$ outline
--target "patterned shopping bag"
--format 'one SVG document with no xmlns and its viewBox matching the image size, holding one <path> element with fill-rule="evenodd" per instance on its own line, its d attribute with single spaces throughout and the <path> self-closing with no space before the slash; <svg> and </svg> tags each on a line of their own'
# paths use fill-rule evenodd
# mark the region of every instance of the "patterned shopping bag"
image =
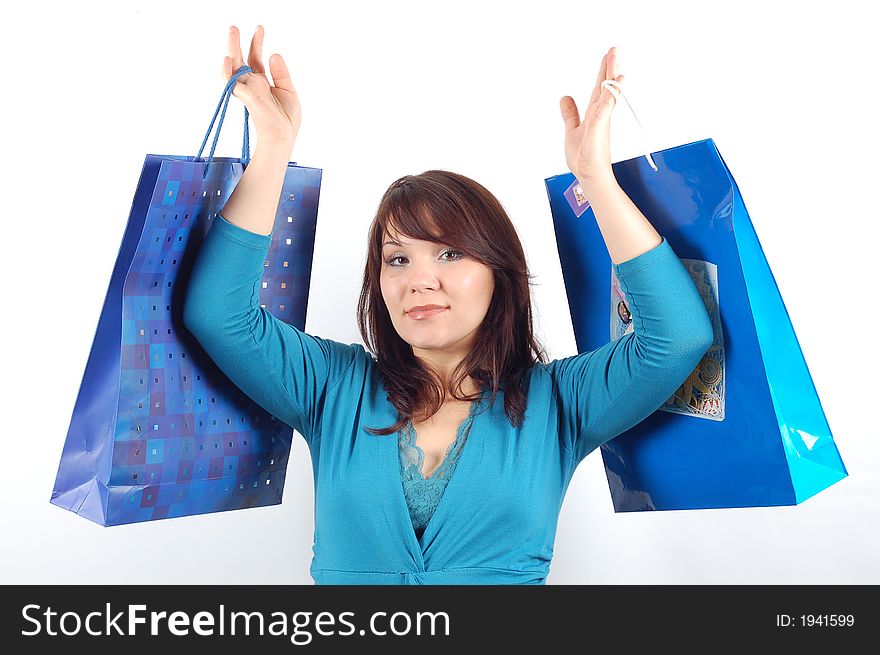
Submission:
<svg viewBox="0 0 880 655">
<path fill-rule="evenodd" d="M 247 108 L 241 159 L 213 156 L 235 80 L 251 69 L 245 65 L 227 83 L 197 156 L 146 155 L 64 444 L 51 502 L 105 526 L 276 504 L 281 502 L 292 429 L 251 401 L 216 367 L 181 323 L 182 299 L 194 258 L 218 213 L 235 187 L 249 161 Z M 290 163 L 286 170 L 259 299 L 275 316 L 303 330 L 305 323 L 322 170 Z M 200 157 L 222 105 L 222 112 L 208 159 Z"/>
</svg>

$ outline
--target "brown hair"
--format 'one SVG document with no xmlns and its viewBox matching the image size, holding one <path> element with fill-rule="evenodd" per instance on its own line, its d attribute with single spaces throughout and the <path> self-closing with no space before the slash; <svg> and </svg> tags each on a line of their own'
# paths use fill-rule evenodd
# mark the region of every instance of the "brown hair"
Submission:
<svg viewBox="0 0 880 655">
<path fill-rule="evenodd" d="M 522 423 L 526 403 L 525 374 L 538 361 L 546 363 L 546 354 L 533 335 L 530 287 L 531 283 L 523 248 L 512 222 L 497 198 L 481 185 L 468 177 L 444 170 L 430 170 L 418 175 L 407 175 L 393 182 L 383 196 L 369 231 L 367 258 L 357 312 L 361 336 L 371 352 L 375 354 L 388 396 L 401 418 L 394 425 L 384 428 L 366 428 L 374 434 L 385 435 L 401 430 L 414 416 L 431 416 L 441 408 L 445 394 L 442 380 L 413 354 L 411 346 L 400 337 L 393 325 L 381 292 L 382 242 L 390 227 L 400 234 L 415 239 L 439 242 L 456 248 L 491 268 L 494 276 L 494 292 L 486 316 L 477 333 L 474 347 L 452 372 L 449 393 L 458 400 L 475 400 L 478 396 L 459 396 L 462 384 L 469 375 L 482 386 L 491 389 L 491 404 L 502 387 L 506 414 L 514 427 Z"/>
</svg>

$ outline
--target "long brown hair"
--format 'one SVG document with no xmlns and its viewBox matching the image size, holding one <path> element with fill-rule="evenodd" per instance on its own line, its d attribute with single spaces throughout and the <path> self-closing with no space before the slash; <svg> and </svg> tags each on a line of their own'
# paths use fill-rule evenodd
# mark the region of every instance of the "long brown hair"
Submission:
<svg viewBox="0 0 880 655">
<path fill-rule="evenodd" d="M 491 390 L 490 404 L 503 387 L 505 412 L 514 427 L 523 423 L 526 402 L 525 375 L 537 361 L 547 363 L 546 353 L 534 337 L 530 288 L 531 283 L 523 248 L 512 222 L 497 198 L 481 185 L 468 177 L 444 170 L 430 170 L 418 175 L 406 175 L 393 182 L 383 196 L 369 231 L 367 258 L 357 312 L 360 333 L 369 350 L 375 354 L 388 396 L 401 418 L 394 425 L 384 428 L 366 428 L 374 434 L 387 435 L 402 429 L 414 416 L 431 416 L 440 410 L 447 390 L 456 400 L 471 401 L 480 396 L 460 394 L 463 382 L 470 376 L 484 388 Z M 478 329 L 473 350 L 452 370 L 450 387 L 444 390 L 444 382 L 415 356 L 410 345 L 400 337 L 393 325 L 380 289 L 383 238 L 390 228 L 410 238 L 442 243 L 456 248 L 491 268 L 494 276 L 494 293 L 485 318 Z"/>
</svg>

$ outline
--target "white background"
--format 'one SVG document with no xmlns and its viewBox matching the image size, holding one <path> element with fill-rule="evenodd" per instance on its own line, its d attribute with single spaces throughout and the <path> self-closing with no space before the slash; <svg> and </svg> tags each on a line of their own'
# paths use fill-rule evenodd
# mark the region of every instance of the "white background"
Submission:
<svg viewBox="0 0 880 655">
<path fill-rule="evenodd" d="M 456 2 L 224 2 L 150 2 L 19 4 L 3 18 L 3 249 L 3 460 L 0 478 L 0 583 L 308 583 L 313 529 L 312 474 L 304 441 L 296 435 L 282 506 L 104 528 L 49 503 L 59 458 L 145 153 L 195 155 L 222 91 L 221 67 L 229 24 L 240 27 L 245 55 L 256 24 L 266 27 L 265 62 L 276 51 L 285 57 L 302 101 L 304 119 L 292 159 L 324 170 L 307 332 L 348 343 L 359 341 L 354 312 L 363 268 L 367 228 L 384 189 L 398 176 L 440 167 L 469 175 L 497 194 L 524 241 L 534 281 L 539 336 L 554 358 L 576 351 L 543 178 L 566 172 L 559 98 L 571 94 L 584 110 L 604 51 L 617 45 L 627 96 L 647 131 L 652 151 L 713 137 L 738 183 L 790 314 L 849 477 L 796 507 L 614 514 L 599 450 L 580 464 L 565 499 L 548 583 L 880 583 L 880 449 L 878 445 L 876 320 L 878 212 L 876 67 L 880 54 L 873 24 L 855 2 Z M 618 103 L 612 122 L 612 161 L 643 155 L 643 136 L 625 103 Z M 217 155 L 239 156 L 244 105 L 231 99 Z"/>
</svg>

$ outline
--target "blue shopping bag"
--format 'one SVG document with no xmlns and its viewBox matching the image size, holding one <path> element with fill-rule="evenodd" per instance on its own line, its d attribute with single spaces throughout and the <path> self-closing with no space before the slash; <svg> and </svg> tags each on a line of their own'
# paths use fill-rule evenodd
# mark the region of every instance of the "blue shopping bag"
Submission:
<svg viewBox="0 0 880 655">
<path fill-rule="evenodd" d="M 214 219 L 235 187 L 249 161 L 248 116 L 246 108 L 242 158 L 213 157 L 234 82 L 251 68 L 241 67 L 227 84 L 196 157 L 147 154 L 73 411 L 50 502 L 105 526 L 277 504 L 281 502 L 292 430 L 242 393 L 217 367 L 182 325 L 182 301 L 192 263 Z M 304 331 L 322 171 L 289 163 L 286 171 L 260 291 L 260 302 L 276 316 Z M 208 160 L 200 157 L 222 105 L 222 110 Z"/>
<path fill-rule="evenodd" d="M 706 139 L 613 164 L 613 173 L 621 188 L 667 241 L 689 271 L 706 304 L 714 326 L 715 340 L 693 373 L 661 407 L 643 421 L 600 447 L 616 513 L 631 511 L 796 505 L 847 476 L 784 304 L 735 181 L 712 139 Z M 590 351 L 633 330 L 627 302 L 613 274 L 610 258 L 592 211 L 574 175 L 569 173 L 545 179 L 578 352 Z"/>
</svg>

